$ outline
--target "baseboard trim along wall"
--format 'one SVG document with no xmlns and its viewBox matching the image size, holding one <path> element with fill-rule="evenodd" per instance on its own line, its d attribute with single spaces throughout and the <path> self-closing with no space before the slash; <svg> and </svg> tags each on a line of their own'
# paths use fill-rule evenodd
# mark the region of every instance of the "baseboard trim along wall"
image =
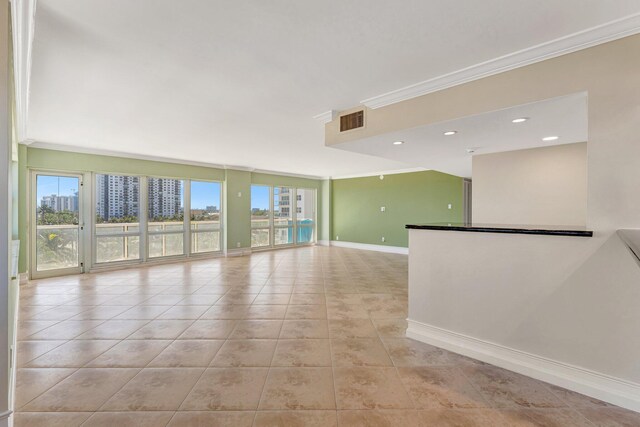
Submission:
<svg viewBox="0 0 640 427">
<path fill-rule="evenodd" d="M 330 241 L 328 240 L 318 240 L 317 243 L 317 245 L 322 246 L 330 246 Z"/>
<path fill-rule="evenodd" d="M 575 366 L 482 340 L 408 319 L 407 337 L 494 365 L 512 371 L 574 391 L 616 405 L 635 411 L 640 411 L 640 384 L 630 382 Z"/>
<path fill-rule="evenodd" d="M 379 245 L 359 243 L 342 241 L 338 241 L 332 240 L 329 245 L 339 247 L 373 251 L 408 255 L 409 249 L 404 247 L 390 246 Z"/>
<path fill-rule="evenodd" d="M 226 253 L 225 254 L 227 257 L 244 256 L 250 255 L 252 253 L 252 249 L 250 248 L 235 248 L 231 249 L 227 249 Z"/>
</svg>

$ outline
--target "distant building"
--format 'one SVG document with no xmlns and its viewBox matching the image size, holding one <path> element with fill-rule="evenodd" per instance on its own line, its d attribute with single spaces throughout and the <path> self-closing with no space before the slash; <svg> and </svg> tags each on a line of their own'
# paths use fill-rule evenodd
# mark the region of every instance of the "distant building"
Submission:
<svg viewBox="0 0 640 427">
<path fill-rule="evenodd" d="M 96 175 L 96 211 L 97 215 L 107 221 L 112 218 L 120 218 L 129 216 L 134 217 L 138 217 L 139 213 L 139 178 L 131 176 L 107 175 Z"/>
<path fill-rule="evenodd" d="M 148 204 L 149 218 L 162 217 L 171 217 L 183 213 L 182 202 L 182 180 L 158 178 L 148 178 L 148 191 L 149 197 Z"/>
<path fill-rule="evenodd" d="M 41 200 L 41 207 L 47 207 L 51 208 L 54 212 L 60 212 L 65 211 L 76 212 L 79 210 L 78 201 L 78 195 L 77 191 L 74 195 L 68 196 L 61 196 L 53 194 L 49 196 L 43 196 Z"/>
</svg>

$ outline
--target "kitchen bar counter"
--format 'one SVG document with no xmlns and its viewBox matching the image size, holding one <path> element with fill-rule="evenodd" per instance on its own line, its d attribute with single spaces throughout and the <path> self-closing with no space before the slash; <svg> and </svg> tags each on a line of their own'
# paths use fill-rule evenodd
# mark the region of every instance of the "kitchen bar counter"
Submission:
<svg viewBox="0 0 640 427">
<path fill-rule="evenodd" d="M 410 224 L 406 225 L 406 229 L 414 229 L 454 231 L 491 233 L 526 234 L 588 237 L 592 237 L 594 232 L 587 230 L 583 227 L 558 226 L 542 225 L 514 225 L 470 223 L 427 223 L 425 224 Z"/>
</svg>

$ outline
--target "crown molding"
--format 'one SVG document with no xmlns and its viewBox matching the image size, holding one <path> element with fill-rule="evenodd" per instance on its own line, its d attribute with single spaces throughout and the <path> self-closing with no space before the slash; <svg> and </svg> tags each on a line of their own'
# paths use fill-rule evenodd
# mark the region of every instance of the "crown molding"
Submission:
<svg viewBox="0 0 640 427">
<path fill-rule="evenodd" d="M 35 24 L 36 0 L 12 0 L 11 5 L 13 44 L 13 57 L 16 115 L 16 131 L 18 142 L 26 141 L 30 79 L 31 71 L 33 37 Z"/>
<path fill-rule="evenodd" d="M 354 174 L 334 176 L 331 177 L 332 180 L 345 179 L 357 178 L 377 176 L 384 175 L 389 175 L 406 173 L 419 172 L 423 172 L 429 170 L 424 168 L 417 167 L 415 168 L 411 168 L 395 170 L 390 170 L 358 174 Z"/>
<path fill-rule="evenodd" d="M 625 37 L 640 33 L 640 12 L 547 42 L 446 74 L 412 85 L 361 101 L 366 107 L 373 109 L 379 108 L 469 82 L 500 73 L 574 52 Z"/>
<path fill-rule="evenodd" d="M 338 115 L 338 111 L 334 110 L 330 110 L 312 117 L 312 118 L 320 121 L 324 124 L 326 124 L 334 120 Z"/>
<path fill-rule="evenodd" d="M 327 179 L 326 177 L 320 176 L 300 174 L 284 172 L 280 172 L 276 171 L 259 169 L 254 169 L 253 172 L 256 173 L 272 175 L 282 176 L 305 179 L 320 180 Z"/>
</svg>

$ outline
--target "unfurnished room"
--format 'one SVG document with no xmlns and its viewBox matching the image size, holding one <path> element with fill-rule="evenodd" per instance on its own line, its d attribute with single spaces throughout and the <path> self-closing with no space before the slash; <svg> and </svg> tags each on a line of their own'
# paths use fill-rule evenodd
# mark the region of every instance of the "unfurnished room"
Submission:
<svg viewBox="0 0 640 427">
<path fill-rule="evenodd" d="M 0 0 L 0 291 L 0 426 L 31 427 L 381 427 L 640 427 L 640 0 L 406 1 L 34 0 Z"/>
</svg>

